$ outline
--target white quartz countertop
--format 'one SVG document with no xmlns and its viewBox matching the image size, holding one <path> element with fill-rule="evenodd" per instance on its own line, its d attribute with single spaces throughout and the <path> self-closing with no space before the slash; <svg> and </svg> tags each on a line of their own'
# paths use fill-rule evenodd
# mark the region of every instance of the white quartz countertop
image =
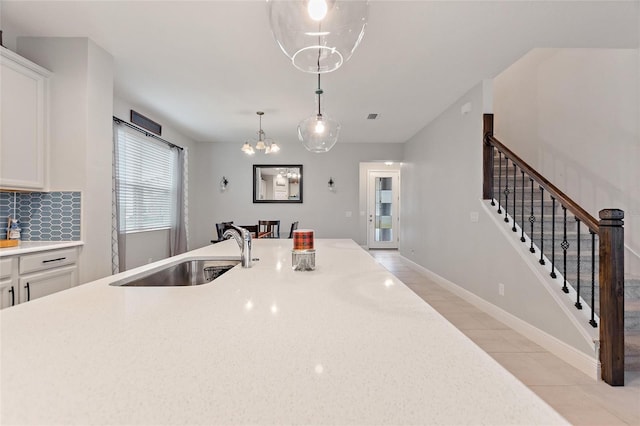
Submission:
<svg viewBox="0 0 640 426">
<path fill-rule="evenodd" d="M 110 287 L 109 282 L 186 258 L 238 256 L 239 250 L 234 241 L 222 242 L 116 276 L 102 279 L 1 311 L 1 424 L 338 424 L 342 425 L 399 424 L 566 424 L 565 420 L 351 240 L 316 240 L 316 271 L 298 273 L 291 270 L 291 240 L 253 240 L 253 256 L 261 259 L 250 269 L 234 268 L 210 284 L 187 287 Z"/>
<path fill-rule="evenodd" d="M 81 241 L 20 241 L 18 246 L 12 247 L 0 248 L 0 257 L 25 254 L 42 251 L 58 249 L 80 246 L 85 243 Z"/>
</svg>

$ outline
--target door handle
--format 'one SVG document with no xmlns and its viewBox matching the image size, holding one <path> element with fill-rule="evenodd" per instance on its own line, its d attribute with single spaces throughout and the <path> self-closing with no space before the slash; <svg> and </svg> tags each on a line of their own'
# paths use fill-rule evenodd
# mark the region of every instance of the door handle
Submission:
<svg viewBox="0 0 640 426">
<path fill-rule="evenodd" d="M 27 291 L 27 301 L 30 301 L 30 289 L 29 282 L 27 282 L 25 287 Z"/>
<path fill-rule="evenodd" d="M 15 304 L 15 295 L 14 288 L 12 285 L 10 289 L 9 288 L 9 292 L 11 295 L 11 306 L 14 306 Z"/>
</svg>

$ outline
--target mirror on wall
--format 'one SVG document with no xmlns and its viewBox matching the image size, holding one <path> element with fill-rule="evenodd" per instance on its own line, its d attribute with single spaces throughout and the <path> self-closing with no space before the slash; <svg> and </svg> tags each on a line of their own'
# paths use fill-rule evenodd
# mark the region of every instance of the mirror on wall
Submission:
<svg viewBox="0 0 640 426">
<path fill-rule="evenodd" d="M 302 203 L 303 197 L 303 165 L 272 165 L 253 165 L 253 203 Z"/>
</svg>

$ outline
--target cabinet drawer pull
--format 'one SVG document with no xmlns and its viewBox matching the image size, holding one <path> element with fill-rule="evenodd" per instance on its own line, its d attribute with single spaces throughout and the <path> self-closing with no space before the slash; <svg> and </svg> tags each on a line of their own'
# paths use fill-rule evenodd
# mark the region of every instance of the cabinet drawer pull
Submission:
<svg viewBox="0 0 640 426">
<path fill-rule="evenodd" d="M 65 257 L 61 257 L 59 258 L 47 260 L 43 260 L 42 263 L 46 263 L 58 261 L 64 260 L 67 258 Z"/>
<path fill-rule="evenodd" d="M 30 301 L 30 289 L 29 282 L 27 282 L 25 287 L 27 291 L 27 301 Z"/>
<path fill-rule="evenodd" d="M 15 295 L 14 288 L 12 285 L 10 289 L 9 288 L 9 292 L 11 295 L 11 306 L 14 306 L 15 304 Z"/>
</svg>

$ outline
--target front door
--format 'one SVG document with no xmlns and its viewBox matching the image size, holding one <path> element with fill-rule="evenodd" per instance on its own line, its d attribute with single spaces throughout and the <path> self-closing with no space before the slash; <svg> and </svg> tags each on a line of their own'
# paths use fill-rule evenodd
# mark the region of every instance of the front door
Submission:
<svg viewBox="0 0 640 426">
<path fill-rule="evenodd" d="M 400 175 L 398 171 L 370 171 L 368 181 L 368 248 L 379 248 L 397 249 L 399 238 L 399 185 Z"/>
</svg>

